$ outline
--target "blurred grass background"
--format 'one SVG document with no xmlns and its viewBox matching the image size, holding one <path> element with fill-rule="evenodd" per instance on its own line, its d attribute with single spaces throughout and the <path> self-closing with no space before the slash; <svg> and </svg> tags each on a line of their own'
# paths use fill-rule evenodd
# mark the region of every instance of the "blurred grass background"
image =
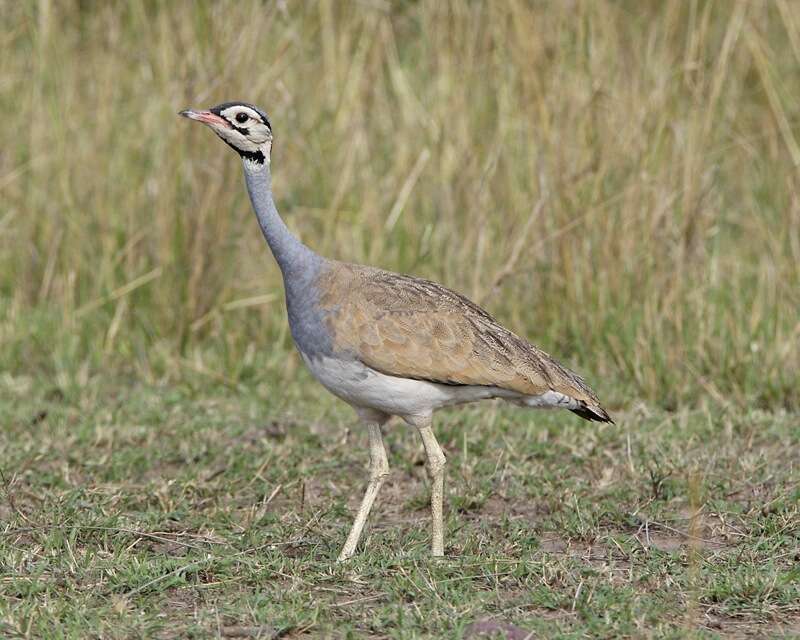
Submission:
<svg viewBox="0 0 800 640">
<path fill-rule="evenodd" d="M 481 2 L 153 3 L 40 2 L 1 3 L 0 85 L 0 370 L 66 387 L 97 376 L 120 375 L 167 383 L 197 372 L 237 384 L 267 376 L 290 380 L 299 364 L 286 327 L 279 272 L 271 262 L 248 203 L 237 159 L 214 136 L 177 118 L 176 111 L 241 98 L 267 109 L 276 134 L 272 169 L 279 209 L 304 240 L 324 255 L 434 278 L 474 298 L 509 326 L 584 373 L 612 408 L 640 401 L 667 408 L 699 404 L 799 408 L 800 353 L 800 4 L 786 0 L 739 2 L 683 1 Z"/>
</svg>

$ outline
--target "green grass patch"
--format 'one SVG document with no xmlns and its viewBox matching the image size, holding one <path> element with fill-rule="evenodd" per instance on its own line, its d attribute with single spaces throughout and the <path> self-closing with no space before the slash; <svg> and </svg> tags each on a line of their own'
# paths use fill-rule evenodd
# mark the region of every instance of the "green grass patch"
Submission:
<svg viewBox="0 0 800 640">
<path fill-rule="evenodd" d="M 0 410 L 7 418 L 0 439 L 3 452 L 0 545 L 0 623 L 6 637 L 100 638 L 273 637 L 477 637 L 479 630 L 502 635 L 526 632 L 557 638 L 793 636 L 800 623 L 800 517 L 796 461 L 800 432 L 795 414 L 754 412 L 746 416 L 689 411 L 667 414 L 630 411 L 618 416 L 618 425 L 590 425 L 571 416 L 518 410 L 494 403 L 440 414 L 435 426 L 448 458 L 445 560 L 430 559 L 428 497 L 421 446 L 414 432 L 399 421 L 386 432 L 392 472 L 374 510 L 364 545 L 352 562 L 334 564 L 366 479 L 366 434 L 356 429 L 350 411 L 301 378 L 286 396 L 302 388 L 305 402 L 293 411 L 273 409 L 256 387 L 206 386 L 200 395 L 190 386 L 143 386 L 91 379 L 82 390 L 67 394 L 6 377 L 0 399 Z"/>
</svg>

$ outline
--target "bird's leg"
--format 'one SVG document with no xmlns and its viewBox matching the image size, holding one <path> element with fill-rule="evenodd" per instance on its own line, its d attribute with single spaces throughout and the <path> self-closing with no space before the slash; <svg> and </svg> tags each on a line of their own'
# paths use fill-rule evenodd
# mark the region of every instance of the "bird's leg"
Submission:
<svg viewBox="0 0 800 640">
<path fill-rule="evenodd" d="M 429 418 L 424 424 L 417 426 L 422 439 L 428 462 L 428 470 L 431 480 L 432 541 L 432 556 L 437 557 L 443 556 L 443 505 L 444 483 L 444 470 L 446 462 L 446 458 L 431 428 L 431 422 Z"/>
<path fill-rule="evenodd" d="M 351 530 L 343 547 L 337 561 L 341 562 L 353 556 L 365 524 L 376 497 L 385 479 L 389 474 L 389 468 L 388 461 L 382 438 L 381 425 L 386 422 L 388 416 L 374 412 L 360 412 L 360 416 L 367 424 L 369 435 L 370 454 L 369 471 L 369 480 L 360 506 Z"/>
</svg>

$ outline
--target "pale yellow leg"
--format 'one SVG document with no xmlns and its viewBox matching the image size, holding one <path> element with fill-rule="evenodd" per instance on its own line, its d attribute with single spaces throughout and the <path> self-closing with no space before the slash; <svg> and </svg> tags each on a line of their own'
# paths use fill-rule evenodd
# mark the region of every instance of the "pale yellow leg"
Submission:
<svg viewBox="0 0 800 640">
<path fill-rule="evenodd" d="M 443 556 L 443 516 L 444 472 L 446 458 L 430 426 L 430 419 L 425 423 L 417 426 L 422 439 L 428 462 L 427 468 L 431 479 L 432 542 L 432 556 L 437 557 Z"/>
<path fill-rule="evenodd" d="M 359 413 L 360 417 L 366 422 L 369 434 L 370 457 L 369 468 L 369 480 L 361 504 L 350 532 L 338 558 L 339 562 L 346 560 L 353 556 L 374 501 L 385 479 L 389 474 L 389 468 L 388 461 L 382 438 L 381 426 L 389 418 L 385 414 L 364 411 Z"/>
</svg>

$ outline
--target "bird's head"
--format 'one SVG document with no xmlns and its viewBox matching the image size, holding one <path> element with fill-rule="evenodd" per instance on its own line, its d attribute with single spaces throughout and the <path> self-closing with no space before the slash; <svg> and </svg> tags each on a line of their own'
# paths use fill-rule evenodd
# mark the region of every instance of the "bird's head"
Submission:
<svg viewBox="0 0 800 640">
<path fill-rule="evenodd" d="M 242 158 L 258 164 L 269 163 L 272 141 L 272 130 L 266 113 L 254 105 L 242 102 L 229 102 L 218 105 L 207 110 L 197 111 L 189 109 L 180 112 L 180 115 L 203 123 L 210 127 L 221 139 L 238 153 Z"/>
</svg>

